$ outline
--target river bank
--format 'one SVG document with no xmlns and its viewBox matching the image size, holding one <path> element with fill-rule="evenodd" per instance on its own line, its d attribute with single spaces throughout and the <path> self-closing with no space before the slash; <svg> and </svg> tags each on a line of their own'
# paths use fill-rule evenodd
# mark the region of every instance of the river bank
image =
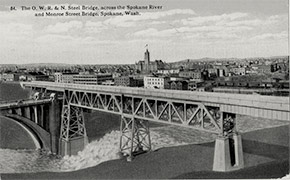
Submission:
<svg viewBox="0 0 290 180">
<path fill-rule="evenodd" d="M 290 139 L 285 135 L 289 135 L 289 126 L 280 126 L 256 131 L 255 135 L 249 134 L 250 132 L 242 134 L 243 137 L 248 137 L 243 139 L 243 147 L 245 164 L 245 168 L 237 171 L 224 173 L 212 171 L 212 165 L 214 150 L 214 143 L 212 142 L 195 145 L 185 145 L 174 147 L 163 148 L 149 153 L 137 156 L 132 162 L 127 162 L 126 159 L 120 159 L 104 162 L 96 166 L 76 171 L 68 172 L 45 172 L 33 173 L 11 174 L 2 174 L 2 179 L 157 179 L 180 178 L 246 178 L 254 179 L 257 178 L 280 178 L 289 173 L 289 165 L 288 161 L 289 155 L 289 151 L 288 144 L 282 144 Z M 270 137 L 273 133 L 277 135 L 281 135 L 285 139 L 275 140 Z M 270 144 L 256 141 L 256 137 L 264 137 L 263 140 L 268 139 Z"/>
</svg>

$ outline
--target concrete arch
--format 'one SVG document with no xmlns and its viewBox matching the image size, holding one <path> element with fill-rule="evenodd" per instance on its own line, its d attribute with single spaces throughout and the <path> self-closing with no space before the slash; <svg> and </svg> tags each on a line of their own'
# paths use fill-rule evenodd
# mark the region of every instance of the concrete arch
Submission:
<svg viewBox="0 0 290 180">
<path fill-rule="evenodd" d="M 6 114 L 5 116 L 15 121 L 24 129 L 28 132 L 32 139 L 35 144 L 36 147 L 39 148 L 51 151 L 51 138 L 50 133 L 45 130 L 41 127 L 29 119 L 18 115 L 12 114 Z"/>
<path fill-rule="evenodd" d="M 41 143 L 39 142 L 39 138 L 34 134 L 36 133 L 32 133 L 30 129 L 29 129 L 24 125 L 21 123 L 17 121 L 14 121 L 23 128 L 30 136 L 35 145 L 36 149 L 40 149 L 41 147 Z"/>
</svg>

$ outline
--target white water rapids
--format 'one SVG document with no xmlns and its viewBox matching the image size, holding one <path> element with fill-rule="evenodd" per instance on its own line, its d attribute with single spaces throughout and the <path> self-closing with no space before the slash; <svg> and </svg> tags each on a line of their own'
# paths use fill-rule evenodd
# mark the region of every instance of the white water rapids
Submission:
<svg viewBox="0 0 290 180">
<path fill-rule="evenodd" d="M 61 159 L 40 150 L 20 150 L 0 149 L 0 173 L 17 173 L 30 172 L 53 171 L 72 171 L 97 165 L 102 162 L 117 159 L 119 158 L 119 153 L 120 131 L 110 131 L 101 138 L 91 142 L 81 151 L 76 155 L 70 156 L 66 156 Z M 166 127 L 160 127 L 151 129 L 150 133 L 151 139 L 152 150 L 155 150 L 164 147 L 174 146 L 192 143 L 210 142 L 214 140 L 216 135 L 188 129 L 184 128 L 177 128 L 173 126 L 168 126 Z"/>
<path fill-rule="evenodd" d="M 0 149 L 0 173 L 19 173 L 30 172 L 53 171 L 72 171 L 98 165 L 102 162 L 117 159 L 119 158 L 119 148 L 120 132 L 115 130 L 107 133 L 101 138 L 91 142 L 84 148 L 84 150 L 73 156 L 57 157 L 41 150 L 22 150 Z M 217 135 L 209 133 L 191 129 L 172 126 L 164 126 L 162 127 L 152 128 L 150 132 L 152 148 L 154 150 L 164 147 L 175 146 L 189 144 L 199 144 L 214 141 Z M 251 121 L 247 118 L 239 119 L 238 127 L 238 131 L 243 132 L 264 128 L 278 126 L 286 123 L 282 122 L 267 120 L 259 120 Z"/>
</svg>

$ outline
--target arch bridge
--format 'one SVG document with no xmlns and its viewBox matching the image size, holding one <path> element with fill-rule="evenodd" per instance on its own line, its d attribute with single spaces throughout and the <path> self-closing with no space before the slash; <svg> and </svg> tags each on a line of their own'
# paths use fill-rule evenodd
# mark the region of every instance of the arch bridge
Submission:
<svg viewBox="0 0 290 180">
<path fill-rule="evenodd" d="M 58 153 L 59 146 L 58 144 L 60 123 L 61 111 L 61 101 L 56 99 L 54 94 L 49 94 L 52 96 L 42 96 L 41 98 L 39 93 L 35 93 L 34 99 L 25 99 L 14 101 L 2 101 L 0 105 L 0 115 L 4 116 L 8 118 L 21 124 L 25 130 L 29 131 L 32 136 L 32 138 L 37 140 L 37 146 L 43 149 L 50 151 L 55 154 Z"/>
</svg>

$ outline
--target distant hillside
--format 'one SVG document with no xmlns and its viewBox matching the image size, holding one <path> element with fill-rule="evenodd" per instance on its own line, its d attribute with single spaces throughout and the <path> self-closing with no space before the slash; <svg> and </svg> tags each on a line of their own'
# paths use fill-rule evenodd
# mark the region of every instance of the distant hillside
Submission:
<svg viewBox="0 0 290 180">
<path fill-rule="evenodd" d="M 271 57 L 257 57 L 241 58 L 212 58 L 208 57 L 197 59 L 187 59 L 174 62 L 170 63 L 173 64 L 171 63 L 176 63 L 193 62 L 198 62 L 215 61 L 230 61 L 247 60 L 263 59 L 268 60 L 273 59 L 273 60 L 277 59 L 281 59 L 288 58 L 288 56 L 273 56 Z"/>
<path fill-rule="evenodd" d="M 227 61 L 237 61 L 254 60 L 262 60 L 260 59 L 268 60 L 285 59 L 289 58 L 287 57 L 289 56 L 273 56 L 271 57 L 259 57 L 241 58 L 212 58 L 208 57 L 197 59 L 187 59 L 174 62 L 168 63 L 172 68 L 176 68 L 182 66 L 186 66 L 201 62 L 210 62 Z"/>
<path fill-rule="evenodd" d="M 29 63 L 27 64 L 23 64 L 21 65 L 32 66 L 66 66 L 70 64 L 62 63 Z"/>
<path fill-rule="evenodd" d="M 60 63 L 30 63 L 26 64 L 0 64 L 0 67 L 4 67 L 7 66 L 5 67 L 13 66 L 17 66 L 22 67 L 20 66 L 27 67 L 33 67 L 48 66 L 70 66 L 70 64 Z"/>
</svg>

